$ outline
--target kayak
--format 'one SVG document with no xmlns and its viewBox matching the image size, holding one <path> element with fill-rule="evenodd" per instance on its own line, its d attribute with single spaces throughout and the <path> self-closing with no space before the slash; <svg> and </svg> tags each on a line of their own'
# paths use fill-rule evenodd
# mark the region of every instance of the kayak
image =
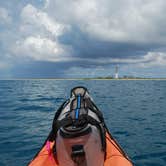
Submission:
<svg viewBox="0 0 166 166">
<path fill-rule="evenodd" d="M 52 129 L 49 134 L 41 149 L 30 162 L 27 166 L 133 166 L 132 162 L 117 142 L 112 136 L 107 127 L 104 121 L 102 113 L 94 103 L 88 91 L 85 87 L 76 87 L 71 90 L 71 95 L 69 99 L 62 104 L 55 114 L 52 125 Z"/>
</svg>

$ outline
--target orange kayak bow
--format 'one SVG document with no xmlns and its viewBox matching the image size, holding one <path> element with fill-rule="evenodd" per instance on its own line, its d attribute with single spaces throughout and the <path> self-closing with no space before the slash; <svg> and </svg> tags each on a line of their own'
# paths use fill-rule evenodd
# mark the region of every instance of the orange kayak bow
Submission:
<svg viewBox="0 0 166 166">
<path fill-rule="evenodd" d="M 88 92 L 86 88 L 82 87 L 77 87 L 72 90 L 70 99 L 63 103 L 61 107 L 57 111 L 54 118 L 53 123 L 52 130 L 49 135 L 41 149 L 28 166 L 83 166 L 81 165 L 88 166 L 133 166 L 131 161 L 126 154 L 112 136 L 109 131 L 105 123 L 101 112 L 94 103 Z M 82 162 L 78 162 L 79 159 Z"/>
</svg>

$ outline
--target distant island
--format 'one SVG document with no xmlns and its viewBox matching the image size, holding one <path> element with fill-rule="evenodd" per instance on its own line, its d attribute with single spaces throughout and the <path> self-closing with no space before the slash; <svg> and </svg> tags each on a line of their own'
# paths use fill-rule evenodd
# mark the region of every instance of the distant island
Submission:
<svg viewBox="0 0 166 166">
<path fill-rule="evenodd" d="M 142 77 L 126 76 L 116 78 L 112 76 L 107 76 L 105 77 L 88 77 L 82 78 L 84 77 L 80 78 L 82 77 L 78 78 L 58 78 L 54 77 L 46 78 L 48 77 L 44 78 L 45 77 L 37 78 L 28 78 L 30 77 L 24 78 L 16 78 L 0 79 L 1 80 L 166 80 L 166 78 L 161 78 L 157 77 L 159 78 L 151 77 L 152 78 L 148 77 L 150 78 L 146 77 Z"/>
<path fill-rule="evenodd" d="M 141 77 L 127 76 L 120 77 L 116 78 L 111 76 L 106 76 L 108 77 L 101 77 L 87 78 L 82 78 L 86 80 L 91 80 L 95 79 L 100 80 L 166 80 L 166 78 L 153 78 Z"/>
</svg>

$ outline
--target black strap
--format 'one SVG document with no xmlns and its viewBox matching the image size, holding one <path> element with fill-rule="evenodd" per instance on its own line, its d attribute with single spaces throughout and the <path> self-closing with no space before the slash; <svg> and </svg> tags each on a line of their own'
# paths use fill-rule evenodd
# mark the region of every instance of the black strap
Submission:
<svg viewBox="0 0 166 166">
<path fill-rule="evenodd" d="M 71 90 L 71 98 L 72 96 L 72 92 L 76 97 L 77 94 L 75 92 L 76 89 L 80 88 L 84 89 L 84 94 L 82 96 L 84 97 L 87 91 L 87 93 L 89 93 L 86 87 L 80 86 L 76 87 Z"/>
<path fill-rule="evenodd" d="M 104 127 L 104 123 L 102 122 L 97 121 L 97 120 L 92 117 L 88 115 L 83 115 L 85 114 L 81 115 L 80 115 L 79 119 L 75 121 L 73 121 L 73 119 L 69 117 L 61 120 L 60 121 L 56 120 L 58 121 L 54 121 L 53 126 L 53 132 L 56 133 L 57 133 L 58 130 L 62 127 L 73 126 L 71 125 L 76 126 L 81 126 L 85 124 L 89 124 L 88 123 L 97 127 L 100 133 L 101 140 L 102 146 L 102 150 L 105 151 L 106 149 L 106 137 L 105 139 L 106 132 Z"/>
<path fill-rule="evenodd" d="M 47 140 L 51 141 L 51 142 L 55 140 L 56 136 L 56 133 L 53 131 L 54 127 L 54 122 L 56 122 L 58 118 L 61 113 L 62 109 L 69 103 L 69 100 L 68 100 L 64 102 L 63 103 L 58 109 L 56 112 L 53 120 L 52 129 L 47 138 L 45 141 L 45 144 Z"/>
<path fill-rule="evenodd" d="M 90 98 L 85 98 L 85 102 L 87 106 L 87 108 L 88 108 L 97 115 L 101 122 L 102 121 L 103 123 L 104 120 L 102 112 L 101 112 Z"/>
</svg>

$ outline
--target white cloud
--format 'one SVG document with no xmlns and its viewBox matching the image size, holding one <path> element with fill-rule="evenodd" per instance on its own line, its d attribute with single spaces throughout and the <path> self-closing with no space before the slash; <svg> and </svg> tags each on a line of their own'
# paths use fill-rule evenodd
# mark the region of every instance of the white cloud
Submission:
<svg viewBox="0 0 166 166">
<path fill-rule="evenodd" d="M 62 34 L 64 29 L 64 26 L 56 21 L 51 19 L 47 14 L 47 13 L 40 10 L 36 8 L 30 4 L 28 4 L 22 9 L 21 16 L 22 21 L 21 30 L 24 32 L 30 30 L 34 31 L 36 27 L 36 30 L 41 33 L 41 30 L 45 30 L 44 33 L 48 32 L 55 37 L 56 37 Z"/>
<path fill-rule="evenodd" d="M 30 36 L 25 39 L 21 41 L 17 41 L 12 50 L 15 54 L 16 56 L 20 56 L 30 58 L 34 60 L 45 61 L 62 61 L 67 59 L 67 57 L 63 55 L 65 54 L 63 48 L 62 50 L 62 46 L 59 46 L 59 44 L 52 40 L 47 38 L 43 38 L 39 36 Z"/>
<path fill-rule="evenodd" d="M 121 63 L 131 64 L 135 64 L 140 67 L 144 67 L 146 68 L 158 66 L 166 66 L 166 53 L 164 52 L 148 52 L 147 54 L 141 57 L 136 58 L 132 58 L 118 59 L 114 58 L 116 59 L 112 59 L 112 62 Z"/>
<path fill-rule="evenodd" d="M 150 67 L 154 67 L 161 66 L 165 67 L 166 65 L 166 53 L 162 52 L 148 52 L 143 58 L 142 62 L 139 64 L 141 67 L 146 67 L 144 68 Z"/>
<path fill-rule="evenodd" d="M 12 19 L 10 15 L 9 14 L 8 10 L 4 8 L 0 7 L 0 24 L 6 24 L 11 23 Z"/>
<path fill-rule="evenodd" d="M 14 53 L 15 57 L 21 57 L 25 59 L 30 59 L 28 58 L 38 61 L 55 61 L 53 62 L 68 60 L 70 56 L 66 56 L 66 52 L 68 51 L 72 52 L 70 48 L 59 43 L 58 41 L 58 37 L 64 33 L 68 27 L 65 25 L 63 25 L 54 20 L 52 20 L 50 16 L 45 12 L 39 9 L 38 9 L 30 4 L 27 4 L 22 10 L 20 15 L 21 17 L 19 36 L 19 37 L 12 46 L 10 50 Z"/>
<path fill-rule="evenodd" d="M 135 1 L 129 0 L 116 0 L 118 1 L 110 0 L 76 0 L 78 1 L 68 0 L 66 3 L 66 0 L 50 0 L 47 4 L 47 12 L 55 18 L 64 23 L 70 24 L 74 24 L 80 27 L 82 31 L 87 33 L 92 36 L 97 38 L 100 40 L 112 41 L 125 42 L 144 42 L 157 43 L 166 42 L 166 33 L 165 29 L 166 23 L 165 19 L 166 1 L 164 0 L 148 0 L 144 1 L 136 0 Z"/>
</svg>

